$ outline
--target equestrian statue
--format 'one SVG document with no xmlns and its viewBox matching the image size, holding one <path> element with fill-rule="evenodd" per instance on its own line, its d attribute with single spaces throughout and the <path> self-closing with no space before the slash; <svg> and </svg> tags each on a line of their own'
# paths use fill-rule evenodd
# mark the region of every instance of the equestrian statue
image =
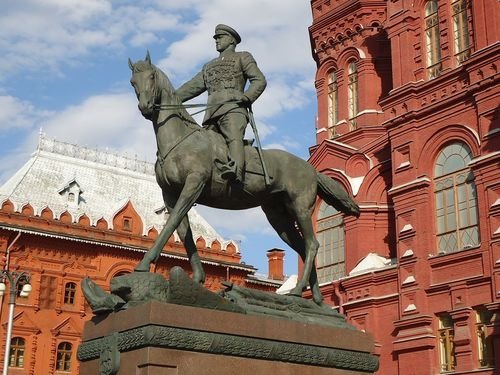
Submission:
<svg viewBox="0 0 500 375">
<path fill-rule="evenodd" d="M 182 103 L 185 97 L 180 97 L 166 75 L 152 63 L 148 52 L 145 59 L 133 63 L 129 58 L 129 66 L 132 71 L 131 83 L 137 96 L 139 109 L 144 117 L 152 122 L 157 144 L 157 160 L 155 166 L 156 179 L 162 191 L 163 199 L 169 215 L 165 225 L 152 246 L 134 271 L 149 272 L 151 264 L 156 263 L 166 243 L 175 230 L 183 242 L 192 268 L 192 281 L 203 284 L 205 275 L 192 234 L 187 213 L 195 203 L 222 209 L 241 210 L 260 206 L 271 225 L 285 243 L 298 253 L 304 263 L 303 274 L 290 294 L 294 296 L 301 296 L 306 287 L 310 285 L 314 302 L 322 305 L 323 298 L 320 291 L 315 264 L 315 259 L 319 245 L 316 239 L 311 218 L 318 196 L 328 204 L 347 215 L 359 216 L 359 207 L 355 202 L 337 182 L 324 174 L 318 172 L 307 162 L 287 152 L 280 150 L 262 150 L 247 144 L 243 147 L 244 163 L 240 162 L 236 167 L 234 178 L 227 178 L 228 167 L 232 159 L 227 140 L 223 133 L 212 127 L 202 127 L 197 124 Z M 247 110 L 248 104 L 244 100 L 236 102 Z M 213 103 L 207 105 L 222 106 L 228 103 Z"/>
</svg>

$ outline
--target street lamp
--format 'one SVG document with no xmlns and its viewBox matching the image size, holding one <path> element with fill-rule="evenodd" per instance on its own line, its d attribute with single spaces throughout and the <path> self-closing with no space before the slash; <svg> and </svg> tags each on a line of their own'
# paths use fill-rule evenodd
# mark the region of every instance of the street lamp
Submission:
<svg viewBox="0 0 500 375">
<path fill-rule="evenodd" d="M 30 282 L 31 276 L 25 272 L 10 272 L 7 270 L 2 270 L 0 274 L 1 275 L 0 290 L 0 296 L 3 296 L 7 288 L 5 283 L 6 279 L 9 281 L 9 297 L 9 312 L 7 329 L 6 340 L 6 345 L 4 359 L 4 363 L 2 375 L 7 375 L 10 353 L 10 349 L 14 312 L 14 308 L 16 304 L 16 299 L 18 295 L 18 291 L 19 285 L 23 285 L 18 297 L 28 297 L 32 289 Z"/>
</svg>

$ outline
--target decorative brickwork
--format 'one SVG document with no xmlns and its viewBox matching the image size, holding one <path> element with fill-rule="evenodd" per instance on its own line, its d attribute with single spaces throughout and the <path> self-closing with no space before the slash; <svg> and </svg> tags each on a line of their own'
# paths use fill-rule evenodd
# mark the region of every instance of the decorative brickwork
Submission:
<svg viewBox="0 0 500 375">
<path fill-rule="evenodd" d="M 33 289 L 28 299 L 18 298 L 12 336 L 24 337 L 26 345 L 23 369 L 12 370 L 12 374 L 54 374 L 57 360 L 57 345 L 62 341 L 70 343 L 73 349 L 69 374 L 78 375 L 79 366 L 76 356 L 76 349 L 81 341 L 82 325 L 93 316 L 80 288 L 80 281 L 88 276 L 107 291 L 111 279 L 118 274 L 132 272 L 144 253 L 152 244 L 165 218 L 165 212 L 150 164 L 131 159 L 78 146 L 50 140 L 42 136 L 37 151 L 28 162 L 29 168 L 22 168 L 0 188 L 0 264 L 11 271 L 18 270 L 30 272 Z M 198 249 L 207 273 L 208 289 L 221 290 L 221 282 L 228 278 L 234 283 L 264 290 L 275 290 L 281 283 L 277 281 L 261 280 L 254 276 L 255 270 L 252 266 L 243 264 L 236 243 L 224 239 L 197 214 L 192 212 L 193 230 L 198 239 Z M 180 266 L 190 273 L 190 266 L 182 244 L 176 236 L 172 236 L 159 260 L 157 272 L 167 276 L 172 266 Z M 1 306 L 0 346 L 4 349 L 8 298 L 4 297 Z M 73 283 L 77 289 L 66 289 Z M 140 190 L 144 195 L 133 196 Z"/>
<path fill-rule="evenodd" d="M 331 281 L 322 287 L 326 301 L 345 313 L 351 323 L 374 334 L 381 360 L 380 374 L 405 374 L 433 375 L 442 371 L 459 371 L 463 373 L 494 374 L 493 361 L 487 356 L 494 351 L 496 367 L 500 366 L 500 344 L 498 322 L 492 318 L 478 331 L 477 315 L 486 310 L 499 313 L 500 283 L 500 177 L 499 62 L 500 51 L 498 22 L 500 11 L 496 0 L 449 0 L 441 1 L 413 0 L 368 1 L 311 0 L 313 22 L 309 29 L 314 59 L 317 65 L 316 84 L 318 102 L 317 145 L 312 147 L 310 161 L 318 170 L 329 174 L 353 193 L 361 208 L 360 219 L 345 221 L 345 259 L 346 277 Z M 351 62 L 357 63 L 358 107 L 355 129 L 349 127 L 350 90 L 348 69 Z M 335 131 L 326 131 L 331 125 L 327 82 L 333 73 L 336 79 L 337 109 Z M 454 332 L 455 336 L 438 339 L 439 316 L 450 316 L 451 322 L 446 332 Z"/>
</svg>

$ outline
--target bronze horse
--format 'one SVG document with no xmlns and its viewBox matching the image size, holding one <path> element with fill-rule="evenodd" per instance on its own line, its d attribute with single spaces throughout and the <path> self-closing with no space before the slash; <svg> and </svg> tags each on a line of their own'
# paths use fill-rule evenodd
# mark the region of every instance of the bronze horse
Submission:
<svg viewBox="0 0 500 375">
<path fill-rule="evenodd" d="M 329 177 L 316 171 L 309 163 L 283 150 L 264 150 L 263 154 L 272 181 L 266 187 L 261 163 L 256 149 L 250 146 L 245 147 L 246 162 L 243 187 L 236 187 L 221 178 L 216 164 L 227 161 L 227 147 L 222 136 L 215 131 L 202 128 L 196 123 L 177 97 L 174 88 L 165 74 L 152 64 L 148 51 L 145 60 L 134 63 L 129 59 L 129 66 L 132 71 L 131 83 L 137 95 L 139 108 L 143 116 L 152 121 L 158 148 L 155 170 L 157 182 L 161 188 L 165 205 L 169 213 L 169 217 L 154 244 L 137 267 L 136 271 L 149 272 L 151 264 L 156 262 L 169 237 L 176 229 L 184 244 L 193 270 L 193 281 L 204 283 L 205 275 L 191 231 L 187 213 L 195 203 L 223 209 L 239 210 L 261 206 L 269 222 L 285 243 L 297 252 L 304 262 L 303 273 L 291 295 L 301 296 L 309 281 L 315 303 L 321 304 L 323 298 L 320 291 L 315 265 L 315 259 L 319 245 L 315 237 L 311 218 L 317 195 L 329 204 L 348 215 L 359 216 L 359 208 L 338 183 Z"/>
</svg>

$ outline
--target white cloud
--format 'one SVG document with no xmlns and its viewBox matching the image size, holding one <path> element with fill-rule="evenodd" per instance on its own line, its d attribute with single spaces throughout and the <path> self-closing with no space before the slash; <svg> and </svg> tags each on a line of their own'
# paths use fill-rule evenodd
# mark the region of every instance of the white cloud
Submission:
<svg viewBox="0 0 500 375">
<path fill-rule="evenodd" d="M 264 148 L 269 149 L 276 149 L 285 151 L 287 150 L 286 146 L 280 143 L 269 143 L 264 145 Z"/>
<path fill-rule="evenodd" d="M 302 147 L 286 135 L 294 133 L 295 120 L 284 124 L 287 113 L 295 114 L 310 105 L 315 95 L 313 83 L 315 68 L 311 55 L 307 28 L 311 23 L 310 1 L 256 0 L 249 2 L 229 0 L 190 0 L 176 1 L 154 0 L 25 0 L 4 2 L 0 15 L 0 50 L 4 53 L 0 63 L 0 82 L 5 83 L 0 89 L 0 137 L 10 137 L 0 160 L 0 179 L 20 166 L 35 149 L 40 126 L 49 137 L 90 147 L 106 148 L 153 161 L 156 149 L 151 123 L 141 117 L 132 90 L 124 87 L 129 78 L 128 71 L 121 81 L 111 74 L 113 82 L 106 76 L 106 69 L 116 69 L 117 59 L 125 55 L 135 56 L 137 47 L 150 49 L 153 61 L 167 73 L 176 86 L 190 78 L 208 61 L 217 55 L 212 37 L 215 25 L 225 22 L 239 31 L 243 39 L 237 50 L 250 50 L 268 81 L 268 86 L 262 97 L 253 106 L 259 134 L 264 146 L 292 150 Z M 246 243 L 245 248 L 256 247 L 255 238 L 265 235 L 269 248 L 276 235 L 259 209 L 240 212 L 206 214 L 208 221 Z M 81 84 L 78 90 L 64 91 L 61 79 L 72 75 L 77 70 L 80 77 L 71 76 L 71 84 Z M 206 103 L 206 94 L 193 100 L 198 103 Z M 86 69 L 96 69 L 96 73 L 85 76 Z M 195 117 L 200 123 L 203 113 Z M 126 70 L 126 58 L 121 68 Z M 99 79 L 99 86 L 91 87 Z M 247 135 L 253 137 L 248 126 Z M 30 96 L 23 96 L 30 89 Z M 311 132 L 315 128 L 311 120 Z"/>
<path fill-rule="evenodd" d="M 156 153 L 156 146 L 154 133 L 151 123 L 143 118 L 137 108 L 137 100 L 133 94 L 123 93 L 114 93 L 93 96 L 76 105 L 70 106 L 58 112 L 50 112 L 38 111 L 32 104 L 9 97 L 0 97 L 0 131 L 5 130 L 4 123 L 24 128 L 26 134 L 20 144 L 0 159 L 0 176 L 2 181 L 9 176 L 25 162 L 29 154 L 35 151 L 40 129 L 49 137 L 83 146 L 94 147 L 147 161 L 154 162 Z M 23 115 L 2 111 L 5 107 Z"/>
<path fill-rule="evenodd" d="M 123 48 L 128 43 L 135 46 L 160 40 L 161 34 L 169 30 L 175 30 L 178 26 L 180 16 L 173 14 L 160 12 L 147 2 L 137 5 L 114 3 L 108 0 L 43 0 L 26 0 L 21 3 L 11 2 L 2 5 L 2 12 L 0 16 L 0 48 L 8 58 L 0 59 L 0 79 L 5 79 L 7 74 L 24 70 L 50 70 L 57 73 L 66 64 L 78 63 L 80 57 L 85 56 L 96 50 Z"/>
<path fill-rule="evenodd" d="M 230 238 L 239 237 L 239 239 L 246 239 L 253 234 L 276 234 L 268 222 L 264 214 L 260 208 L 256 208 L 245 210 L 231 211 L 233 210 L 221 210 L 199 205 L 196 208 L 199 213 L 210 223 L 217 223 L 218 230 L 223 231 L 231 236 Z"/>
<path fill-rule="evenodd" d="M 310 55 L 303 52 L 310 49 L 307 28 L 312 21 L 310 6 L 306 1 L 301 5 L 289 6 L 289 2 L 282 0 L 269 1 L 265 0 L 246 2 L 237 2 L 230 0 L 216 0 L 208 2 L 200 0 L 192 9 L 198 13 L 196 21 L 191 23 L 186 29 L 186 36 L 169 47 L 166 58 L 162 60 L 160 66 L 176 74 L 181 74 L 193 70 L 216 55 L 214 43 L 212 39 L 215 25 L 222 23 L 226 23 L 235 28 L 243 38 L 239 49 L 251 51 L 262 70 L 269 76 L 288 74 L 299 74 L 304 77 L 314 78 L 314 64 Z"/>
<path fill-rule="evenodd" d="M 15 128 L 32 128 L 42 119 L 50 115 L 50 111 L 40 111 L 36 109 L 34 105 L 26 101 L 7 95 L 0 95 L 0 133 L 11 130 Z"/>
<path fill-rule="evenodd" d="M 124 93 L 98 95 L 91 97 L 79 104 L 67 108 L 41 123 L 44 132 L 50 136 L 61 140 L 91 147 L 96 146 L 103 148 L 107 147 L 132 156 L 137 154 L 139 158 L 153 161 L 156 150 L 153 129 L 150 122 L 144 119 L 137 108 L 137 100 L 132 94 Z"/>
</svg>

